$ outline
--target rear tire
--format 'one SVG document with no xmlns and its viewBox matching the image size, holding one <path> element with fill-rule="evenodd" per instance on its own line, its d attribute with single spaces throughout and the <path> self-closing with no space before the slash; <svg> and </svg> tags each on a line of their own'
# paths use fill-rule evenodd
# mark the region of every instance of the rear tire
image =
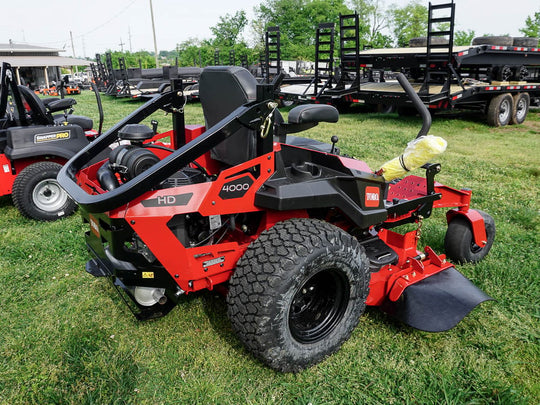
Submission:
<svg viewBox="0 0 540 405">
<path fill-rule="evenodd" d="M 470 222 L 464 217 L 459 215 L 454 217 L 449 224 L 446 232 L 444 244 L 447 257 L 453 262 L 461 264 L 466 263 L 475 263 L 480 261 L 487 255 L 491 248 L 495 238 L 495 223 L 493 218 L 488 214 L 480 210 L 477 210 L 484 219 L 487 241 L 485 247 L 480 247 L 474 243 L 472 228 Z"/>
<path fill-rule="evenodd" d="M 50 221 L 71 215 L 75 210 L 77 206 L 57 181 L 56 178 L 62 166 L 60 164 L 52 162 L 38 162 L 28 166 L 22 170 L 15 180 L 13 186 L 12 198 L 15 206 L 24 216 L 34 219 L 44 221 Z"/>
<path fill-rule="evenodd" d="M 523 123 L 526 119 L 529 110 L 530 102 L 530 97 L 528 93 L 518 93 L 513 96 L 513 109 L 512 113 L 511 124 L 516 124 L 518 125 Z"/>
<path fill-rule="evenodd" d="M 489 104 L 487 111 L 487 121 L 488 125 L 495 127 L 505 126 L 510 122 L 512 115 L 514 102 L 512 97 L 510 93 L 505 93 L 492 98 Z"/>
<path fill-rule="evenodd" d="M 237 335 L 251 352 L 272 368 L 284 372 L 296 372 L 322 361 L 327 356 L 335 352 L 350 336 L 365 308 L 365 303 L 369 290 L 370 275 L 367 257 L 356 239 L 335 226 L 321 221 L 309 219 L 292 219 L 277 224 L 264 232 L 247 249 L 230 281 L 230 289 L 227 297 L 229 318 Z"/>
</svg>

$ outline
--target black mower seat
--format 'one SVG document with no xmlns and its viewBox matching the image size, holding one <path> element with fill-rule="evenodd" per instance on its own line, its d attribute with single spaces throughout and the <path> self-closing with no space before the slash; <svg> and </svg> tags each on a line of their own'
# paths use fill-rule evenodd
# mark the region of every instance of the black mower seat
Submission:
<svg viewBox="0 0 540 405">
<path fill-rule="evenodd" d="M 47 125 L 51 125 L 55 123 L 55 118 L 51 117 L 51 113 L 69 109 L 70 108 L 77 103 L 75 99 L 69 98 L 59 99 L 55 98 L 45 101 L 38 97 L 35 93 L 25 86 L 19 85 L 18 88 L 22 96 L 28 104 L 33 114 L 33 119 L 35 124 Z"/>
<path fill-rule="evenodd" d="M 48 113 L 44 103 L 35 93 L 25 86 L 19 84 L 18 88 L 20 93 L 32 111 L 32 115 L 33 123 L 39 125 L 48 125 L 53 124 L 53 120 Z"/>
<path fill-rule="evenodd" d="M 199 93 L 205 121 L 206 127 L 209 128 L 217 123 L 241 105 L 256 99 L 256 90 L 257 82 L 253 76 L 244 68 L 232 66 L 212 66 L 204 68 L 199 80 Z M 256 156 L 256 132 L 247 128 L 242 128 L 234 134 L 211 150 L 212 158 L 228 165 L 233 166 L 248 161 Z"/>
<path fill-rule="evenodd" d="M 244 68 L 233 66 L 211 66 L 204 69 L 199 79 L 199 93 L 205 119 L 206 128 L 209 128 L 217 123 L 240 106 L 256 99 L 257 82 L 250 72 Z M 334 107 L 326 105 L 304 105 L 293 108 L 289 114 L 289 123 L 284 123 L 280 113 L 276 109 L 275 122 L 276 126 L 275 135 L 280 134 L 275 140 L 281 142 L 310 149 L 326 152 L 331 152 L 332 145 L 305 138 L 285 136 L 289 133 L 298 132 L 313 127 L 320 121 L 337 122 L 339 115 Z M 210 151 L 212 158 L 228 165 L 233 166 L 247 161 L 256 157 L 256 132 L 247 128 L 242 128 Z"/>
</svg>

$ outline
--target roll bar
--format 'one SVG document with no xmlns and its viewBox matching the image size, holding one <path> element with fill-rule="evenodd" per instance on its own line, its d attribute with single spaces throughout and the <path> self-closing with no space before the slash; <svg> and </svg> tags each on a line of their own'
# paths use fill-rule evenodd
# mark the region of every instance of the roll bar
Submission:
<svg viewBox="0 0 540 405">
<path fill-rule="evenodd" d="M 117 140 L 118 131 L 127 124 L 139 122 L 151 113 L 164 106 L 174 106 L 178 95 L 177 91 L 170 91 L 154 98 L 131 114 L 88 145 L 64 165 L 57 177 L 59 183 L 78 204 L 89 212 L 103 212 L 117 208 L 140 196 L 190 163 L 233 134 L 242 127 L 248 127 L 257 131 L 266 118 L 270 116 L 275 106 L 267 100 L 263 101 L 255 101 L 241 106 L 192 141 L 184 145 L 165 158 L 131 180 L 106 193 L 92 195 L 85 192 L 76 182 L 76 174 L 101 152 Z M 272 134 L 268 133 L 268 138 L 257 141 L 265 146 L 257 149 L 262 152 L 270 152 L 272 147 Z M 261 90 L 260 94 L 269 94 Z"/>
</svg>

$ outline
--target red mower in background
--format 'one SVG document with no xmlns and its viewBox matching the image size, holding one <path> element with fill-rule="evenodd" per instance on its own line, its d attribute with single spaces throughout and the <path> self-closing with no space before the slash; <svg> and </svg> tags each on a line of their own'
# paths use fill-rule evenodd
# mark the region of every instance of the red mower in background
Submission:
<svg viewBox="0 0 540 405">
<path fill-rule="evenodd" d="M 27 87 L 15 84 L 13 72 L 9 64 L 3 62 L 0 75 L 0 196 L 11 195 L 15 206 L 24 215 L 30 218 L 47 221 L 68 216 L 75 211 L 76 205 L 62 188 L 58 184 L 56 177 L 62 165 L 96 138 L 101 131 L 103 113 L 98 93 L 98 106 L 100 113 L 100 123 L 99 130 L 93 129 L 93 122 L 90 118 L 72 114 L 72 108 L 77 102 L 71 98 L 55 98 L 41 99 Z"/>
<path fill-rule="evenodd" d="M 196 291 L 218 289 L 226 295 L 228 314 L 234 330 L 247 349 L 273 369 L 293 373 L 317 363 L 336 350 L 348 339 L 367 305 L 376 306 L 413 327 L 428 331 L 442 331 L 452 328 L 478 304 L 490 298 L 456 270 L 453 263 L 478 262 L 489 252 L 495 236 L 494 220 L 487 214 L 470 208 L 471 190 L 450 188 L 434 181 L 441 168 L 440 164 L 425 164 L 425 178 L 412 175 L 389 183 L 361 161 L 338 154 L 335 137 L 331 145 L 290 135 L 313 127 L 320 122 L 337 122 L 339 112 L 329 105 L 303 105 L 292 108 L 285 123 L 276 109 L 273 85 L 259 85 L 246 69 L 235 67 L 207 67 L 200 77 L 200 98 L 207 126 L 184 126 L 182 106 L 186 103 L 178 82 L 173 84 L 174 90 L 152 99 L 72 158 L 62 169 L 57 179 L 79 205 L 84 220 L 90 225 L 85 239 L 92 258 L 85 269 L 96 277 L 109 277 L 139 320 L 165 316 L 178 302 L 179 296 Z M 421 252 L 417 246 L 421 225 L 435 208 L 447 207 L 448 231 L 445 239 L 446 257 L 427 247 Z M 160 135 L 138 122 L 158 109 L 173 113 L 174 130 Z M 403 77 L 399 79 L 425 120 L 419 136 L 427 135 L 431 122 L 428 112 Z M 89 166 L 90 159 L 114 146 L 108 158 Z M 398 225 L 418 223 L 417 230 L 398 233 Z M 170 136 L 170 144 L 162 142 Z"/>
</svg>

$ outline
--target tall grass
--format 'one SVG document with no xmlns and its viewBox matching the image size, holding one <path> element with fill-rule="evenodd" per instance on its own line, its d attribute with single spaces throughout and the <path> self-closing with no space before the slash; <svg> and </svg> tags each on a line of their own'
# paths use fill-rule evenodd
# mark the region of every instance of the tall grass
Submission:
<svg viewBox="0 0 540 405">
<path fill-rule="evenodd" d="M 95 279 L 84 271 L 87 255 L 82 234 L 87 230 L 77 215 L 57 222 L 42 223 L 23 218 L 7 196 L 0 199 L 0 404 L 159 404 L 226 403 L 331 404 L 365 403 L 382 404 L 420 403 L 435 404 L 535 404 L 540 402 L 539 293 L 539 229 L 540 111 L 532 112 L 524 125 L 494 129 L 487 127 L 482 118 L 473 114 L 435 118 L 431 133 L 445 137 L 449 144 L 447 152 L 439 158 L 443 168 L 437 180 L 452 187 L 473 189 L 473 206 L 489 212 L 496 220 L 497 236 L 491 253 L 480 264 L 456 267 L 497 301 L 482 304 L 451 331 L 435 334 L 418 331 L 393 321 L 375 308 L 368 309 L 348 342 L 337 353 L 320 364 L 297 374 L 279 374 L 265 367 L 252 357 L 236 339 L 227 320 L 224 299 L 210 292 L 190 294 L 167 316 L 156 321 L 137 322 L 106 279 Z M 342 115 L 339 124 L 322 124 L 307 134 L 326 141 L 336 133 L 342 152 L 366 161 L 373 169 L 400 153 L 421 127 L 419 119 L 377 114 L 355 113 Z M 436 212 L 424 225 L 423 242 L 442 253 L 445 228 L 444 212 Z M 107 128 L 140 105 L 132 101 L 104 98 Z M 89 91 L 78 97 L 77 113 L 98 117 Z M 203 122 L 199 104 L 186 106 L 187 123 Z M 162 130 L 170 128 L 170 118 L 155 114 Z"/>
</svg>

